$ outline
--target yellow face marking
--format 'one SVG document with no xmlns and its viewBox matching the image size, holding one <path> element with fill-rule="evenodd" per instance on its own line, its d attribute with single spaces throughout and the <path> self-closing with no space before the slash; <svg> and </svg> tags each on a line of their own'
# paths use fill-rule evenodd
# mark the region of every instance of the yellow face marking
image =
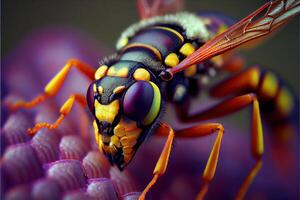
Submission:
<svg viewBox="0 0 300 200">
<path fill-rule="evenodd" d="M 108 68 L 106 65 L 103 65 L 99 67 L 95 73 L 95 80 L 102 79 L 100 78 L 104 77 Z"/>
<path fill-rule="evenodd" d="M 166 65 L 171 67 L 175 67 L 179 62 L 178 56 L 174 53 L 170 53 L 165 59 L 165 63 Z"/>
<path fill-rule="evenodd" d="M 114 95 L 115 94 L 122 92 L 125 88 L 125 86 L 120 86 L 116 87 L 113 91 Z"/>
<path fill-rule="evenodd" d="M 277 90 L 278 86 L 278 82 L 276 76 L 272 73 L 267 73 L 264 78 L 262 84 L 260 91 L 260 93 L 264 96 L 268 98 L 272 98 L 275 97 Z"/>
<path fill-rule="evenodd" d="M 197 65 L 193 65 L 189 67 L 184 71 L 184 73 L 186 77 L 190 77 L 196 74 L 197 70 Z"/>
<path fill-rule="evenodd" d="M 121 143 L 120 142 L 119 137 L 118 137 L 115 135 L 114 134 L 111 138 L 111 140 L 110 145 L 114 145 L 119 148 L 121 147 Z"/>
<path fill-rule="evenodd" d="M 284 115 L 288 115 L 292 110 L 294 106 L 293 99 L 293 98 L 289 92 L 286 88 L 281 88 L 281 89 L 278 95 L 276 103 L 277 105 L 277 109 Z"/>
<path fill-rule="evenodd" d="M 98 92 L 99 94 L 103 94 L 103 90 L 104 90 L 102 86 L 98 86 Z"/>
<path fill-rule="evenodd" d="M 95 106 L 95 114 L 98 120 L 101 121 L 106 121 L 112 123 L 116 115 L 118 114 L 119 110 L 119 102 L 118 100 L 114 100 L 114 101 L 107 105 L 103 105 L 101 104 L 96 100 L 94 104 Z"/>
<path fill-rule="evenodd" d="M 180 48 L 179 52 L 184 55 L 187 56 L 191 55 L 195 50 L 195 47 L 190 43 L 186 43 Z"/>
<path fill-rule="evenodd" d="M 93 92 L 96 93 L 97 92 L 97 88 L 96 84 L 93 84 Z"/>
<path fill-rule="evenodd" d="M 162 57 L 160 51 L 155 48 L 152 46 L 144 44 L 138 43 L 132 43 L 134 44 L 130 44 L 125 47 L 123 51 L 124 51 L 130 48 L 137 47 L 141 47 L 146 48 L 152 51 L 157 57 L 160 61 L 162 61 Z"/>
<path fill-rule="evenodd" d="M 128 68 L 124 67 L 119 69 L 117 69 L 113 66 L 109 68 L 107 74 L 107 76 L 123 77 L 125 78 L 128 77 L 128 72 L 129 72 Z"/>
<path fill-rule="evenodd" d="M 96 121 L 95 120 L 93 121 L 94 135 L 95 139 L 97 144 L 99 144 L 99 136 L 98 127 Z"/>
<path fill-rule="evenodd" d="M 150 79 L 150 73 L 146 70 L 143 68 L 139 68 L 137 69 L 136 69 L 133 75 L 134 79 L 136 80 L 140 80 L 149 81 Z"/>
</svg>

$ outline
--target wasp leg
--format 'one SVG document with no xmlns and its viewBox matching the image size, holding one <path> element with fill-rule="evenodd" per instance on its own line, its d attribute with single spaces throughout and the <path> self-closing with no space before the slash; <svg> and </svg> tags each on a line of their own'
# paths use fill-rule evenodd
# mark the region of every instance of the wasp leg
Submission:
<svg viewBox="0 0 300 200">
<path fill-rule="evenodd" d="M 192 114 L 186 114 L 185 118 L 180 118 L 186 122 L 195 122 L 203 120 L 211 119 L 219 117 L 230 114 L 243 108 L 249 105 L 252 105 L 252 131 L 251 136 L 252 134 L 251 143 L 252 143 L 251 148 L 252 154 L 256 162 L 254 166 L 248 175 L 240 189 L 237 199 L 242 199 L 248 188 L 250 184 L 256 175 L 260 168 L 261 164 L 261 157 L 263 153 L 264 149 L 263 138 L 263 132 L 260 114 L 259 104 L 255 94 L 245 94 L 247 95 L 238 96 L 220 103 L 213 107 L 203 111 Z M 186 132 L 185 137 L 190 136 Z"/>
<path fill-rule="evenodd" d="M 268 119 L 274 122 L 281 121 L 288 118 L 292 113 L 294 106 L 294 101 L 293 96 L 286 87 L 283 86 L 275 75 L 271 72 L 263 72 L 257 67 L 252 67 L 218 84 L 210 90 L 211 96 L 216 97 L 223 97 L 227 95 L 234 94 L 250 93 L 251 92 L 255 93 L 262 104 L 262 108 L 265 109 Z"/>
<path fill-rule="evenodd" d="M 139 200 L 144 200 L 147 193 L 150 189 L 156 183 L 157 179 L 165 173 L 168 163 L 172 145 L 174 136 L 174 132 L 172 128 L 168 125 L 164 123 L 162 125 L 161 123 L 157 129 L 156 128 L 156 133 L 160 135 L 163 134 L 168 133 L 168 137 L 160 156 L 159 159 L 156 164 L 155 168 L 153 172 L 154 177 L 153 178 L 149 183 L 145 189 L 143 191 L 140 197 L 139 196 Z"/>
<path fill-rule="evenodd" d="M 34 107 L 45 100 L 46 99 L 52 96 L 55 96 L 62 86 L 66 78 L 72 67 L 76 67 L 81 73 L 85 75 L 92 80 L 94 79 L 94 75 L 95 71 L 93 68 L 86 64 L 80 61 L 75 59 L 70 59 L 67 63 L 49 82 L 44 89 L 44 93 L 41 94 L 36 97 L 32 100 L 28 102 L 23 101 L 19 101 L 14 104 L 10 105 L 11 104 L 8 105 L 11 110 L 16 110 L 20 108 L 30 108 Z"/>
<path fill-rule="evenodd" d="M 86 105 L 86 101 L 84 96 L 79 94 L 74 94 L 70 96 L 61 107 L 60 110 L 60 115 L 56 121 L 52 124 L 47 123 L 43 122 L 38 123 L 32 128 L 27 130 L 30 135 L 33 135 L 39 130 L 42 128 L 54 129 L 58 127 L 64 118 L 65 116 L 69 114 L 74 104 L 74 101 L 77 101 L 80 105 L 84 106 Z"/>
</svg>

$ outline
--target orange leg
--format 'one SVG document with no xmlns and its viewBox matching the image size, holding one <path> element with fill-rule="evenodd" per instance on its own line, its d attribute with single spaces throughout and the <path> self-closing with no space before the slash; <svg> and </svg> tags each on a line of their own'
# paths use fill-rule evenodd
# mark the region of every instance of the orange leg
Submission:
<svg viewBox="0 0 300 200">
<path fill-rule="evenodd" d="M 172 145 L 174 136 L 174 132 L 172 128 L 169 125 L 165 124 L 160 124 L 158 128 L 156 129 L 156 133 L 160 135 L 164 134 L 168 134 L 168 137 L 158 161 L 157 162 L 155 168 L 153 172 L 154 177 L 153 178 L 149 183 L 147 186 L 143 191 L 140 197 L 139 196 L 139 200 L 144 200 L 147 193 L 150 189 L 156 182 L 159 177 L 165 173 L 168 163 Z"/>
<path fill-rule="evenodd" d="M 209 184 L 212 180 L 214 176 L 216 169 L 218 161 L 220 149 L 221 144 L 224 132 L 224 126 L 218 123 L 209 123 L 207 124 L 199 125 L 189 128 L 178 131 L 175 132 L 176 137 L 189 137 L 187 138 L 196 137 L 201 137 L 209 135 L 214 133 L 218 130 L 218 134 L 216 138 L 212 149 L 208 160 L 204 171 L 202 176 L 203 186 L 202 186 L 200 191 L 198 194 L 196 199 L 199 200 L 203 199 L 208 189 Z"/>
<path fill-rule="evenodd" d="M 259 170 L 261 166 L 261 160 L 260 160 L 264 150 L 263 137 L 263 132 L 260 114 L 259 104 L 257 99 L 254 94 L 247 94 L 230 99 L 220 103 L 207 110 L 192 114 L 188 114 L 184 117 L 184 121 L 189 122 L 195 122 L 197 121 L 211 119 L 219 117 L 230 114 L 247 106 L 252 104 L 252 130 L 251 137 L 252 135 L 251 144 L 252 142 L 251 148 L 252 154 L 256 162 L 255 166 L 253 167 L 248 176 L 244 182 L 238 193 L 238 199 L 242 199 L 248 188 L 253 179 Z M 197 137 L 197 127 L 192 127 L 192 128 L 178 132 L 176 132 L 176 136 L 183 137 Z M 204 181 L 204 186 L 198 195 L 199 199 L 203 198 L 206 190 L 208 189 L 208 181 Z"/>
<path fill-rule="evenodd" d="M 290 116 L 293 110 L 294 106 L 294 101 L 293 96 L 286 87 L 283 86 L 275 75 L 271 72 L 263 72 L 257 67 L 252 67 L 218 84 L 210 90 L 210 94 L 214 97 L 223 97 L 229 95 L 236 94 L 249 93 L 253 93 L 257 94 L 259 101 L 264 103 L 273 109 L 268 116 L 272 121 L 279 121 L 285 119 Z"/>
<path fill-rule="evenodd" d="M 44 93 L 41 94 L 36 97 L 32 100 L 28 102 L 23 101 L 19 101 L 14 104 L 8 104 L 8 107 L 12 110 L 16 110 L 20 108 L 30 108 L 34 107 L 48 98 L 52 96 L 55 96 L 61 88 L 66 78 L 72 67 L 76 67 L 80 72 L 92 80 L 94 79 L 94 75 L 95 71 L 93 68 L 86 64 L 80 61 L 75 59 L 70 59 L 67 63 L 49 82 L 44 89 Z"/>
<path fill-rule="evenodd" d="M 60 110 L 60 115 L 58 119 L 52 124 L 47 123 L 43 122 L 37 123 L 32 129 L 28 129 L 28 133 L 33 136 L 36 132 L 42 128 L 54 129 L 57 128 L 64 118 L 65 116 L 69 114 L 74 104 L 74 101 L 77 101 L 80 105 L 84 106 L 86 105 L 86 101 L 84 96 L 79 94 L 74 94 L 70 96 L 61 107 Z"/>
</svg>

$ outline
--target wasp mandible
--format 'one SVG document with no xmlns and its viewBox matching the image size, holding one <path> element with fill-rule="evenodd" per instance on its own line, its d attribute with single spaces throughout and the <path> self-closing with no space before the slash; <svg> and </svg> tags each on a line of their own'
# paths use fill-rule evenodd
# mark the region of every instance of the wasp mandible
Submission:
<svg viewBox="0 0 300 200">
<path fill-rule="evenodd" d="M 293 110 L 293 97 L 286 88 L 280 84 L 276 76 L 270 72 L 264 72 L 257 67 L 252 67 L 238 73 L 210 88 L 209 94 L 213 97 L 224 97 L 232 95 L 237 95 L 229 100 L 223 101 L 208 109 L 193 112 L 189 109 L 190 101 L 197 93 L 197 88 L 203 84 L 216 73 L 240 71 L 242 64 L 240 58 L 227 53 L 231 50 L 251 41 L 268 35 L 278 28 L 285 24 L 300 12 L 300 2 L 291 0 L 277 0 L 268 2 L 245 18 L 232 26 L 218 15 L 196 14 L 185 12 L 163 15 L 170 10 L 178 10 L 180 1 L 175 1 L 170 5 L 161 0 L 156 0 L 151 4 L 145 0 L 137 0 L 141 21 L 128 27 L 122 34 L 117 43 L 117 52 L 101 61 L 97 70 L 81 61 L 75 59 L 69 60 L 66 64 L 45 87 L 44 92 L 29 102 L 19 101 L 9 106 L 14 110 L 33 107 L 58 93 L 71 69 L 75 67 L 92 81 L 87 91 L 86 97 L 80 94 L 72 94 L 61 107 L 59 117 L 53 124 L 45 123 L 39 123 L 29 130 L 29 134 L 33 135 L 41 128 L 55 129 L 70 112 L 75 102 L 88 107 L 94 116 L 93 126 L 99 150 L 103 152 L 112 164 L 116 164 L 120 170 L 124 169 L 131 161 L 141 144 L 152 134 L 168 136 L 166 142 L 153 172 L 153 178 L 141 194 L 140 199 L 145 199 L 146 194 L 159 178 L 166 170 L 174 137 L 202 137 L 218 133 L 202 176 L 203 186 L 196 199 L 203 199 L 210 183 L 214 176 L 217 165 L 220 148 L 225 128 L 219 123 L 210 123 L 202 124 L 180 130 L 173 130 L 169 124 L 161 121 L 163 107 L 168 103 L 176 104 L 176 113 L 179 119 L 184 122 L 198 122 L 230 114 L 248 106 L 252 106 L 252 130 L 251 151 L 256 163 L 250 172 L 249 176 L 238 192 L 237 198 L 242 199 L 252 179 L 260 169 L 262 163 L 261 159 L 264 149 L 262 127 L 259 102 L 272 104 L 272 109 L 267 111 L 273 113 L 271 119 L 275 121 L 287 118 Z"/>
</svg>

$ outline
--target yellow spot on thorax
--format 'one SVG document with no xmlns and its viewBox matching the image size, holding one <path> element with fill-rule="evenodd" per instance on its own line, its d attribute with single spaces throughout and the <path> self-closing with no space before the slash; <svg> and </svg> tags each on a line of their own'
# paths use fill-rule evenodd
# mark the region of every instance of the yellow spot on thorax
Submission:
<svg viewBox="0 0 300 200">
<path fill-rule="evenodd" d="M 170 53 L 165 59 L 165 63 L 167 66 L 174 67 L 179 63 L 179 59 L 177 55 L 174 53 Z"/>
<path fill-rule="evenodd" d="M 100 104 L 96 99 L 94 104 L 95 106 L 95 114 L 98 120 L 101 121 L 106 121 L 112 123 L 116 115 L 118 114 L 119 110 L 119 102 L 118 100 L 114 100 L 114 101 L 107 105 L 104 105 Z"/>
<path fill-rule="evenodd" d="M 129 69 L 126 67 L 122 67 L 124 68 L 117 69 L 113 66 L 109 68 L 107 74 L 107 76 L 123 77 L 126 78 L 128 75 Z"/>
<path fill-rule="evenodd" d="M 95 73 L 95 80 L 102 79 L 100 78 L 104 77 L 108 68 L 106 65 L 103 65 L 99 67 Z"/>
<path fill-rule="evenodd" d="M 136 80 L 140 80 L 149 81 L 150 79 L 150 73 L 146 70 L 142 68 L 137 68 L 139 69 L 136 69 L 133 75 L 134 79 Z"/>
<path fill-rule="evenodd" d="M 191 55 L 195 50 L 195 47 L 190 43 L 186 43 L 180 48 L 179 52 L 184 55 L 187 56 Z"/>
</svg>

